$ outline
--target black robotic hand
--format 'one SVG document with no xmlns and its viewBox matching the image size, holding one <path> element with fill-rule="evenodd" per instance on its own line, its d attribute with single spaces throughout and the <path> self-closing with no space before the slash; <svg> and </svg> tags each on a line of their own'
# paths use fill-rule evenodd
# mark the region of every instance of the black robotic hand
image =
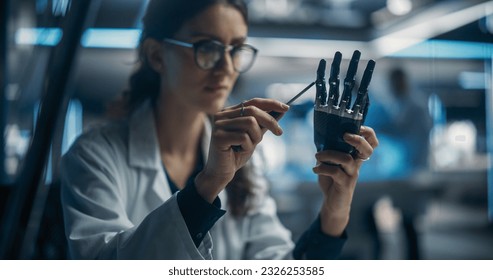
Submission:
<svg viewBox="0 0 493 280">
<path fill-rule="evenodd" d="M 317 72 L 316 89 L 316 96 L 314 110 L 314 140 L 317 151 L 328 150 L 335 150 L 352 154 L 354 156 L 357 151 L 354 147 L 346 143 L 342 138 L 345 133 L 359 134 L 360 126 L 364 123 L 370 103 L 368 95 L 368 88 L 375 66 L 375 61 L 370 60 L 367 65 L 354 103 L 351 107 L 352 92 L 355 82 L 355 78 L 361 53 L 356 50 L 353 55 L 348 68 L 347 74 L 344 80 L 342 96 L 340 98 L 339 89 L 339 75 L 342 56 L 341 52 L 336 52 L 331 67 L 330 76 L 328 81 L 329 89 L 329 94 L 327 94 L 325 75 L 326 61 L 322 59 L 319 64 Z"/>
</svg>

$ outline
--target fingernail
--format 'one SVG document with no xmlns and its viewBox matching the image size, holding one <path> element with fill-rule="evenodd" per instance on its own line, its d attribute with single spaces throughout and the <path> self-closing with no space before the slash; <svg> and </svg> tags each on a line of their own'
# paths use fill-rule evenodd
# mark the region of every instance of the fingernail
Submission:
<svg viewBox="0 0 493 280">
<path fill-rule="evenodd" d="M 289 105 L 282 103 L 281 102 L 281 107 L 286 110 L 287 110 L 291 107 Z"/>
<path fill-rule="evenodd" d="M 315 174 L 316 173 L 317 167 L 318 166 L 316 166 L 312 168 L 312 170 Z"/>
<path fill-rule="evenodd" d="M 343 137 L 345 141 L 346 140 L 349 140 L 354 139 L 354 135 L 347 133 L 345 133 Z"/>
<path fill-rule="evenodd" d="M 278 124 L 277 129 L 277 135 L 282 135 L 283 134 L 283 130 L 282 129 Z"/>
</svg>

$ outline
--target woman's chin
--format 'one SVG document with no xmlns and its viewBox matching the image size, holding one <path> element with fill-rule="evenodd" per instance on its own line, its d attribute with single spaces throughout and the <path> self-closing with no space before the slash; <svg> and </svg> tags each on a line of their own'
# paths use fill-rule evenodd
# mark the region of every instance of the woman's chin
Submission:
<svg viewBox="0 0 493 280">
<path fill-rule="evenodd" d="M 229 93 L 223 92 L 221 93 L 216 93 L 209 95 L 204 96 L 204 98 L 202 98 L 203 102 L 201 102 L 202 107 L 207 114 L 212 114 L 216 113 L 220 111 L 224 108 L 227 98 L 229 95 Z"/>
</svg>

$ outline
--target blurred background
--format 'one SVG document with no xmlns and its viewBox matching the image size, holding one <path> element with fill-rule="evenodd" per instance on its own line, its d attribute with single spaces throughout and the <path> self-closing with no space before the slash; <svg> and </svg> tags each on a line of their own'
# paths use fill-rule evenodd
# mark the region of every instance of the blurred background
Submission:
<svg viewBox="0 0 493 280">
<path fill-rule="evenodd" d="M 330 64 L 335 51 L 343 52 L 341 79 L 344 78 L 349 60 L 354 50 L 360 50 L 362 55 L 357 78 L 358 82 L 368 59 L 373 59 L 377 64 L 370 87 L 371 104 L 366 124 L 375 128 L 381 145 L 363 166 L 355 196 L 343 259 L 493 259 L 493 93 L 492 89 L 493 33 L 493 1 L 457 0 L 249 0 L 250 19 L 249 42 L 260 50 L 254 68 L 241 76 L 231 97 L 231 103 L 254 97 L 268 97 L 286 101 L 315 79 L 318 62 L 323 58 Z M 0 154 L 1 258 L 62 259 L 67 257 L 59 204 L 58 160 L 78 135 L 92 126 L 107 121 L 106 107 L 120 95 L 134 66 L 141 19 L 147 0 L 103 0 L 97 1 L 41 0 L 2 0 L 1 48 L 1 80 L 0 125 L 4 132 Z M 296 240 L 318 212 L 320 197 L 314 174 L 313 109 L 315 93 L 313 88 L 294 104 L 280 123 L 286 133 L 281 137 L 266 136 L 262 144 L 266 162 L 266 170 L 281 218 Z"/>
</svg>

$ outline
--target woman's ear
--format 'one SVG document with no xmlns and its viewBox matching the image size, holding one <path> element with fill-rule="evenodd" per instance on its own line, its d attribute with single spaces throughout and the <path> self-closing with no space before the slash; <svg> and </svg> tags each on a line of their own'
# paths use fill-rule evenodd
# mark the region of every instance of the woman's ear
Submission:
<svg viewBox="0 0 493 280">
<path fill-rule="evenodd" d="M 160 72 L 163 68 L 163 63 L 162 44 L 158 41 L 152 38 L 146 38 L 143 44 L 143 49 L 145 58 L 148 62 L 151 68 L 157 72 Z"/>
</svg>

